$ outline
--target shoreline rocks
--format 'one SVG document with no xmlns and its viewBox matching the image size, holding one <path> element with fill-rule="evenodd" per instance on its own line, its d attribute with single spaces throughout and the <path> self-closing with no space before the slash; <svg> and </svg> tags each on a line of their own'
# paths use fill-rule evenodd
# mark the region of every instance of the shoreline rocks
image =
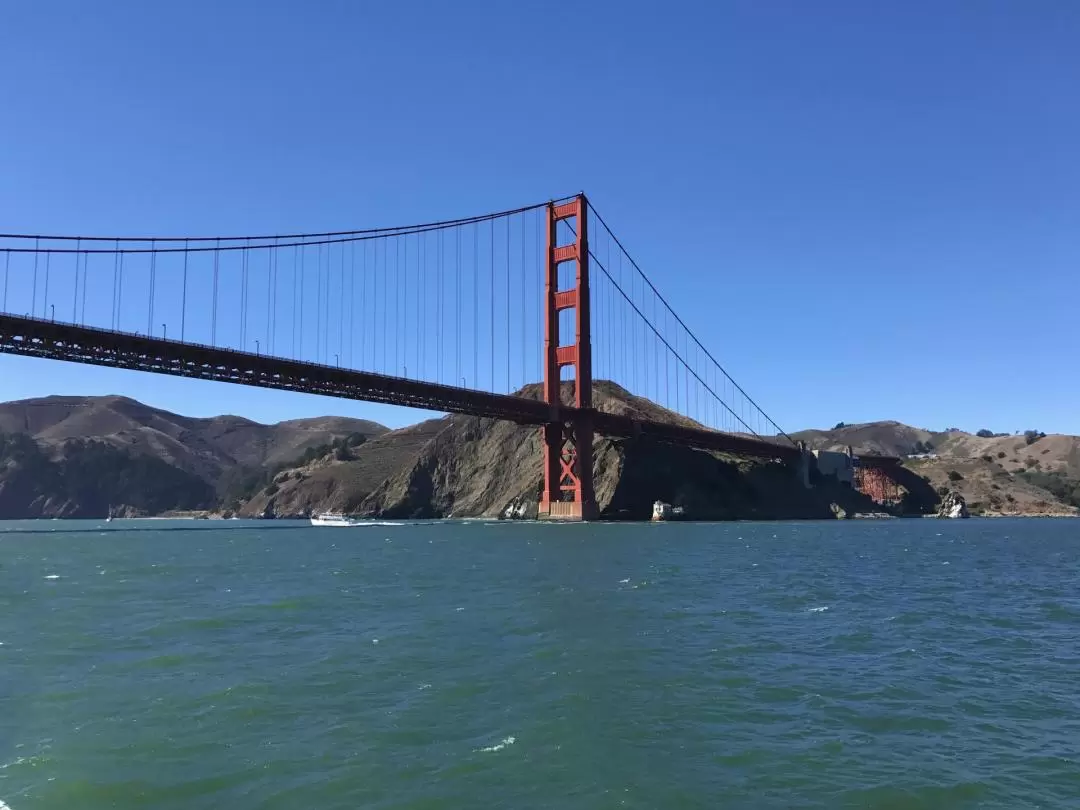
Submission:
<svg viewBox="0 0 1080 810">
<path fill-rule="evenodd" d="M 937 518 L 948 519 L 963 519 L 971 517 L 965 500 L 958 492 L 951 491 L 943 497 L 937 513 Z"/>
</svg>

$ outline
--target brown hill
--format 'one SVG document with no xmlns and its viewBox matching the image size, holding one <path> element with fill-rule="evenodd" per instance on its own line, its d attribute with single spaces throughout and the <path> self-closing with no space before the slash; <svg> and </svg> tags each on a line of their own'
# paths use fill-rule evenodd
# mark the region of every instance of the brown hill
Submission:
<svg viewBox="0 0 1080 810">
<path fill-rule="evenodd" d="M 540 487 L 541 449 L 538 429 L 473 417 L 453 416 L 385 434 L 351 451 L 347 461 L 330 454 L 303 467 L 280 472 L 270 484 L 243 507 L 242 514 L 294 515 L 331 510 L 390 518 L 500 516 L 512 507 L 534 515 Z M 604 517 L 644 519 L 650 515 L 653 501 L 659 498 L 685 507 L 691 517 L 721 519 L 832 517 L 829 503 L 838 502 L 849 511 L 872 511 L 874 505 L 846 487 L 825 485 L 807 491 L 787 467 L 777 464 L 730 459 L 718 454 L 657 444 L 643 440 L 616 440 L 599 437 L 594 442 L 594 467 L 597 498 Z M 607 381 L 594 384 L 595 405 L 604 411 L 630 413 L 653 419 L 680 422 L 688 421 Z M 536 398 L 539 386 L 530 386 L 518 393 Z"/>
<path fill-rule="evenodd" d="M 109 509 L 122 513 L 153 514 L 172 509 L 216 509 L 222 494 L 260 470 L 293 461 L 304 452 L 350 436 L 376 437 L 387 429 L 371 421 L 334 417 L 289 421 L 269 426 L 231 415 L 198 420 L 154 408 L 124 397 L 83 397 L 55 396 L 0 404 L 0 518 L 39 517 L 99 517 Z"/>
<path fill-rule="evenodd" d="M 1080 436 L 1035 434 L 980 436 L 957 430 L 934 432 L 912 427 L 895 421 L 846 425 L 833 430 L 807 430 L 792 435 L 815 449 L 843 450 L 850 445 L 856 453 L 881 453 L 904 457 L 905 466 L 928 479 L 937 490 L 953 489 L 961 493 L 976 512 L 995 514 L 1076 514 L 1080 501 Z"/>
<path fill-rule="evenodd" d="M 310 447 L 326 444 L 332 439 L 358 432 L 369 438 L 386 432 L 386 428 L 370 421 L 335 417 L 295 420 L 266 425 L 236 416 L 201 418 L 186 417 L 151 407 L 122 396 L 90 397 L 52 396 L 43 398 L 0 403 L 0 433 L 29 435 L 45 446 L 55 448 L 72 439 L 100 441 L 131 453 L 149 455 L 209 482 L 216 482 L 226 470 L 237 466 L 250 468 L 293 461 Z"/>
</svg>

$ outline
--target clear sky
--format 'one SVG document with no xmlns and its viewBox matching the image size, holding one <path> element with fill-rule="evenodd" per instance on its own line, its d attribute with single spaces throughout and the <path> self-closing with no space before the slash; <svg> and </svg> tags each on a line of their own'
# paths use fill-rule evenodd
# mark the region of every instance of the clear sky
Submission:
<svg viewBox="0 0 1080 810">
<path fill-rule="evenodd" d="M 1080 433 L 1077 304 L 1080 294 L 1080 5 L 1067 2 L 607 2 L 556 4 L 496 2 L 58 2 L 7 3 L 0 14 L 0 231 L 71 233 L 270 233 L 397 225 L 497 210 L 585 190 L 680 314 L 747 390 L 787 429 L 891 418 L 923 426 Z M 424 416 L 416 411 L 0 356 L 0 400 L 43 395 L 120 393 L 186 414 L 236 413 L 265 421 L 336 412 L 402 425 Z"/>
</svg>

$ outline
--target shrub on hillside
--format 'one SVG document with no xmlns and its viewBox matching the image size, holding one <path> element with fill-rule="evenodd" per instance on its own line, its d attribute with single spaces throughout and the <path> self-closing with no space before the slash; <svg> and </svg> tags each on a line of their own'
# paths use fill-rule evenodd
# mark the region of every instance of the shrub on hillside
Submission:
<svg viewBox="0 0 1080 810">
<path fill-rule="evenodd" d="M 1073 506 L 1080 506 L 1080 483 L 1061 472 L 1048 472 L 1036 470 L 1027 470 L 1016 474 L 1023 480 L 1033 485 L 1041 488 L 1049 492 L 1062 501 Z"/>
<path fill-rule="evenodd" d="M 964 480 L 964 476 L 956 470 L 950 470 L 947 475 L 948 479 L 953 482 Z"/>
</svg>

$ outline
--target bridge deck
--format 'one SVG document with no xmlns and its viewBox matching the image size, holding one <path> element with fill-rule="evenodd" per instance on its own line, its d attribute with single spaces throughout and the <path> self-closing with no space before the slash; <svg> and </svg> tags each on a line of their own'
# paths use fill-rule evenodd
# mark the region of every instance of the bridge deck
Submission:
<svg viewBox="0 0 1080 810">
<path fill-rule="evenodd" d="M 521 424 L 542 424 L 557 418 L 550 406 L 537 400 L 492 393 L 228 349 L 33 318 L 0 314 L 0 353 L 43 358 L 313 394 L 506 420 Z M 799 449 L 743 436 L 627 417 L 597 411 L 592 414 L 595 433 L 616 437 L 647 437 L 662 442 L 756 457 L 787 459 L 799 456 Z M 575 418 L 576 408 L 562 407 L 558 415 L 565 419 Z"/>
</svg>

